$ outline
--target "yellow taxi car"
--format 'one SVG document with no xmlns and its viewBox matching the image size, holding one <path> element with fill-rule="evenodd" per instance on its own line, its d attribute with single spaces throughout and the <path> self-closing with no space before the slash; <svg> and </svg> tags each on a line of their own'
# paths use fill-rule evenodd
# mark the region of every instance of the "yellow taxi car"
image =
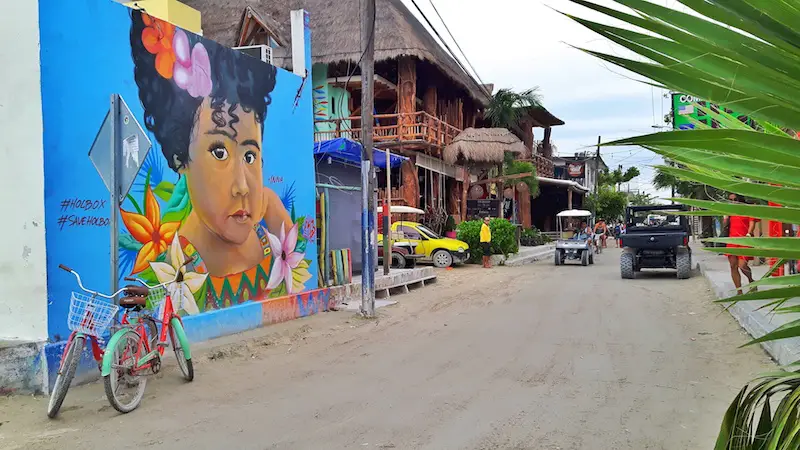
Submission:
<svg viewBox="0 0 800 450">
<path fill-rule="evenodd" d="M 442 237 L 420 223 L 405 221 L 398 221 L 391 224 L 393 242 L 408 242 L 415 245 L 415 253 L 422 256 L 419 262 L 433 263 L 435 267 L 443 268 L 458 264 L 462 264 L 469 259 L 469 247 L 467 243 L 456 239 Z M 378 235 L 378 241 L 382 241 L 383 235 Z"/>
</svg>

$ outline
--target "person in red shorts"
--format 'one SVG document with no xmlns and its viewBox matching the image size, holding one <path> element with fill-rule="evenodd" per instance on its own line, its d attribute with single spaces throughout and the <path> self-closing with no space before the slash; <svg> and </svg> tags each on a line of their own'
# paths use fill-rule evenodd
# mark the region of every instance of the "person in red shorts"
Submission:
<svg viewBox="0 0 800 450">
<path fill-rule="evenodd" d="M 751 284 L 754 281 L 752 275 L 752 271 L 747 262 L 754 259 L 750 256 L 726 255 L 729 261 L 732 280 L 737 290 L 738 294 L 742 294 L 742 286 L 741 275 L 743 274 Z M 726 219 L 729 230 L 729 237 L 752 237 L 755 226 L 759 219 L 741 216 L 730 216 Z M 744 197 L 731 193 L 728 198 L 733 202 L 744 203 L 745 201 Z M 747 247 L 741 245 L 733 244 L 728 243 L 726 247 Z"/>
</svg>

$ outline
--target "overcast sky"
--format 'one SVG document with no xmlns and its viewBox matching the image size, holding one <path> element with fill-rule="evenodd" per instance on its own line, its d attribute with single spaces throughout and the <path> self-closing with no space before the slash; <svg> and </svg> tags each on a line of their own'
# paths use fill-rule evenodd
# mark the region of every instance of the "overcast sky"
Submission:
<svg viewBox="0 0 800 450">
<path fill-rule="evenodd" d="M 571 45 L 626 56 L 624 50 L 558 13 L 554 9 L 585 18 L 614 24 L 609 20 L 567 0 L 415 0 L 421 9 L 443 36 L 454 51 L 458 53 L 431 5 L 432 1 L 479 76 L 485 83 L 494 83 L 495 88 L 510 88 L 520 91 L 538 85 L 546 108 L 567 124 L 553 129 L 553 139 L 563 156 L 595 146 L 599 135 L 604 141 L 657 131 L 653 126 L 664 126 L 663 117 L 669 110 L 669 99 L 663 97 L 664 92 L 630 79 L 635 76 L 569 46 Z M 669 192 L 656 192 L 652 186 L 653 171 L 647 166 L 660 163 L 660 158 L 649 151 L 635 148 L 603 148 L 601 154 L 608 165 L 613 168 L 619 164 L 638 167 L 643 174 L 631 184 L 630 189 L 642 189 L 662 197 L 668 196 Z M 676 0 L 650 0 L 683 10 Z M 417 11 L 410 0 L 403 0 L 412 11 Z M 541 129 L 534 129 L 537 140 L 542 138 Z M 611 5 L 611 0 L 597 0 L 600 4 Z"/>
</svg>

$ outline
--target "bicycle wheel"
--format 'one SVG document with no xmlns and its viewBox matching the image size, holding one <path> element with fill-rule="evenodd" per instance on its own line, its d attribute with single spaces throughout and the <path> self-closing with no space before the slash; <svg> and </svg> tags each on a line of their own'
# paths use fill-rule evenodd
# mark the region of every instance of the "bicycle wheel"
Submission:
<svg viewBox="0 0 800 450">
<path fill-rule="evenodd" d="M 188 341 L 186 338 L 184 329 L 179 319 L 173 318 L 170 323 L 170 336 L 174 352 L 180 369 L 185 380 L 191 382 L 194 377 L 194 373 Z"/>
<path fill-rule="evenodd" d="M 69 347 L 66 351 L 52 391 L 50 397 L 47 415 L 51 419 L 56 417 L 62 405 L 75 373 L 85 342 L 85 337 L 79 335 L 72 340 Z"/>
<path fill-rule="evenodd" d="M 124 329 L 117 332 L 110 341 L 104 357 L 103 365 L 105 392 L 110 403 L 116 410 L 122 413 L 127 413 L 137 408 L 142 400 L 146 385 L 147 378 L 133 371 L 137 366 L 136 355 L 141 337 L 137 332 L 131 329 Z M 128 388 L 132 392 L 125 392 Z"/>
</svg>

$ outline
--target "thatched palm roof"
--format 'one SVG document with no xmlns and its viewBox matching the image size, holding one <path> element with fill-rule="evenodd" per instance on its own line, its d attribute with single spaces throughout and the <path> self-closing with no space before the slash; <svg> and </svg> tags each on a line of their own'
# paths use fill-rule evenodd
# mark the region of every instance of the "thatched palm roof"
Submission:
<svg viewBox="0 0 800 450">
<path fill-rule="evenodd" d="M 523 142 L 516 136 L 508 130 L 503 128 L 467 128 L 462 132 L 444 149 L 443 156 L 444 160 L 451 164 L 499 164 L 503 162 L 505 152 L 524 153 L 525 149 Z"/>
<path fill-rule="evenodd" d="M 314 63 L 330 64 L 340 62 L 358 63 L 361 54 L 360 43 L 359 0 L 183 0 L 183 2 L 201 12 L 204 35 L 225 45 L 233 46 L 238 38 L 240 21 L 245 7 L 250 6 L 264 19 L 270 18 L 277 23 L 275 31 L 283 41 L 289 42 L 290 30 L 289 11 L 303 8 L 310 13 L 312 32 L 312 59 Z M 449 78 L 462 87 L 479 104 L 485 105 L 488 100 L 488 94 L 472 77 L 462 70 L 456 62 L 438 43 L 422 24 L 400 0 L 376 0 L 375 62 L 397 58 L 401 56 L 410 56 L 433 63 Z M 291 64 L 290 49 L 284 47 L 274 53 L 276 64 L 288 68 Z"/>
</svg>

